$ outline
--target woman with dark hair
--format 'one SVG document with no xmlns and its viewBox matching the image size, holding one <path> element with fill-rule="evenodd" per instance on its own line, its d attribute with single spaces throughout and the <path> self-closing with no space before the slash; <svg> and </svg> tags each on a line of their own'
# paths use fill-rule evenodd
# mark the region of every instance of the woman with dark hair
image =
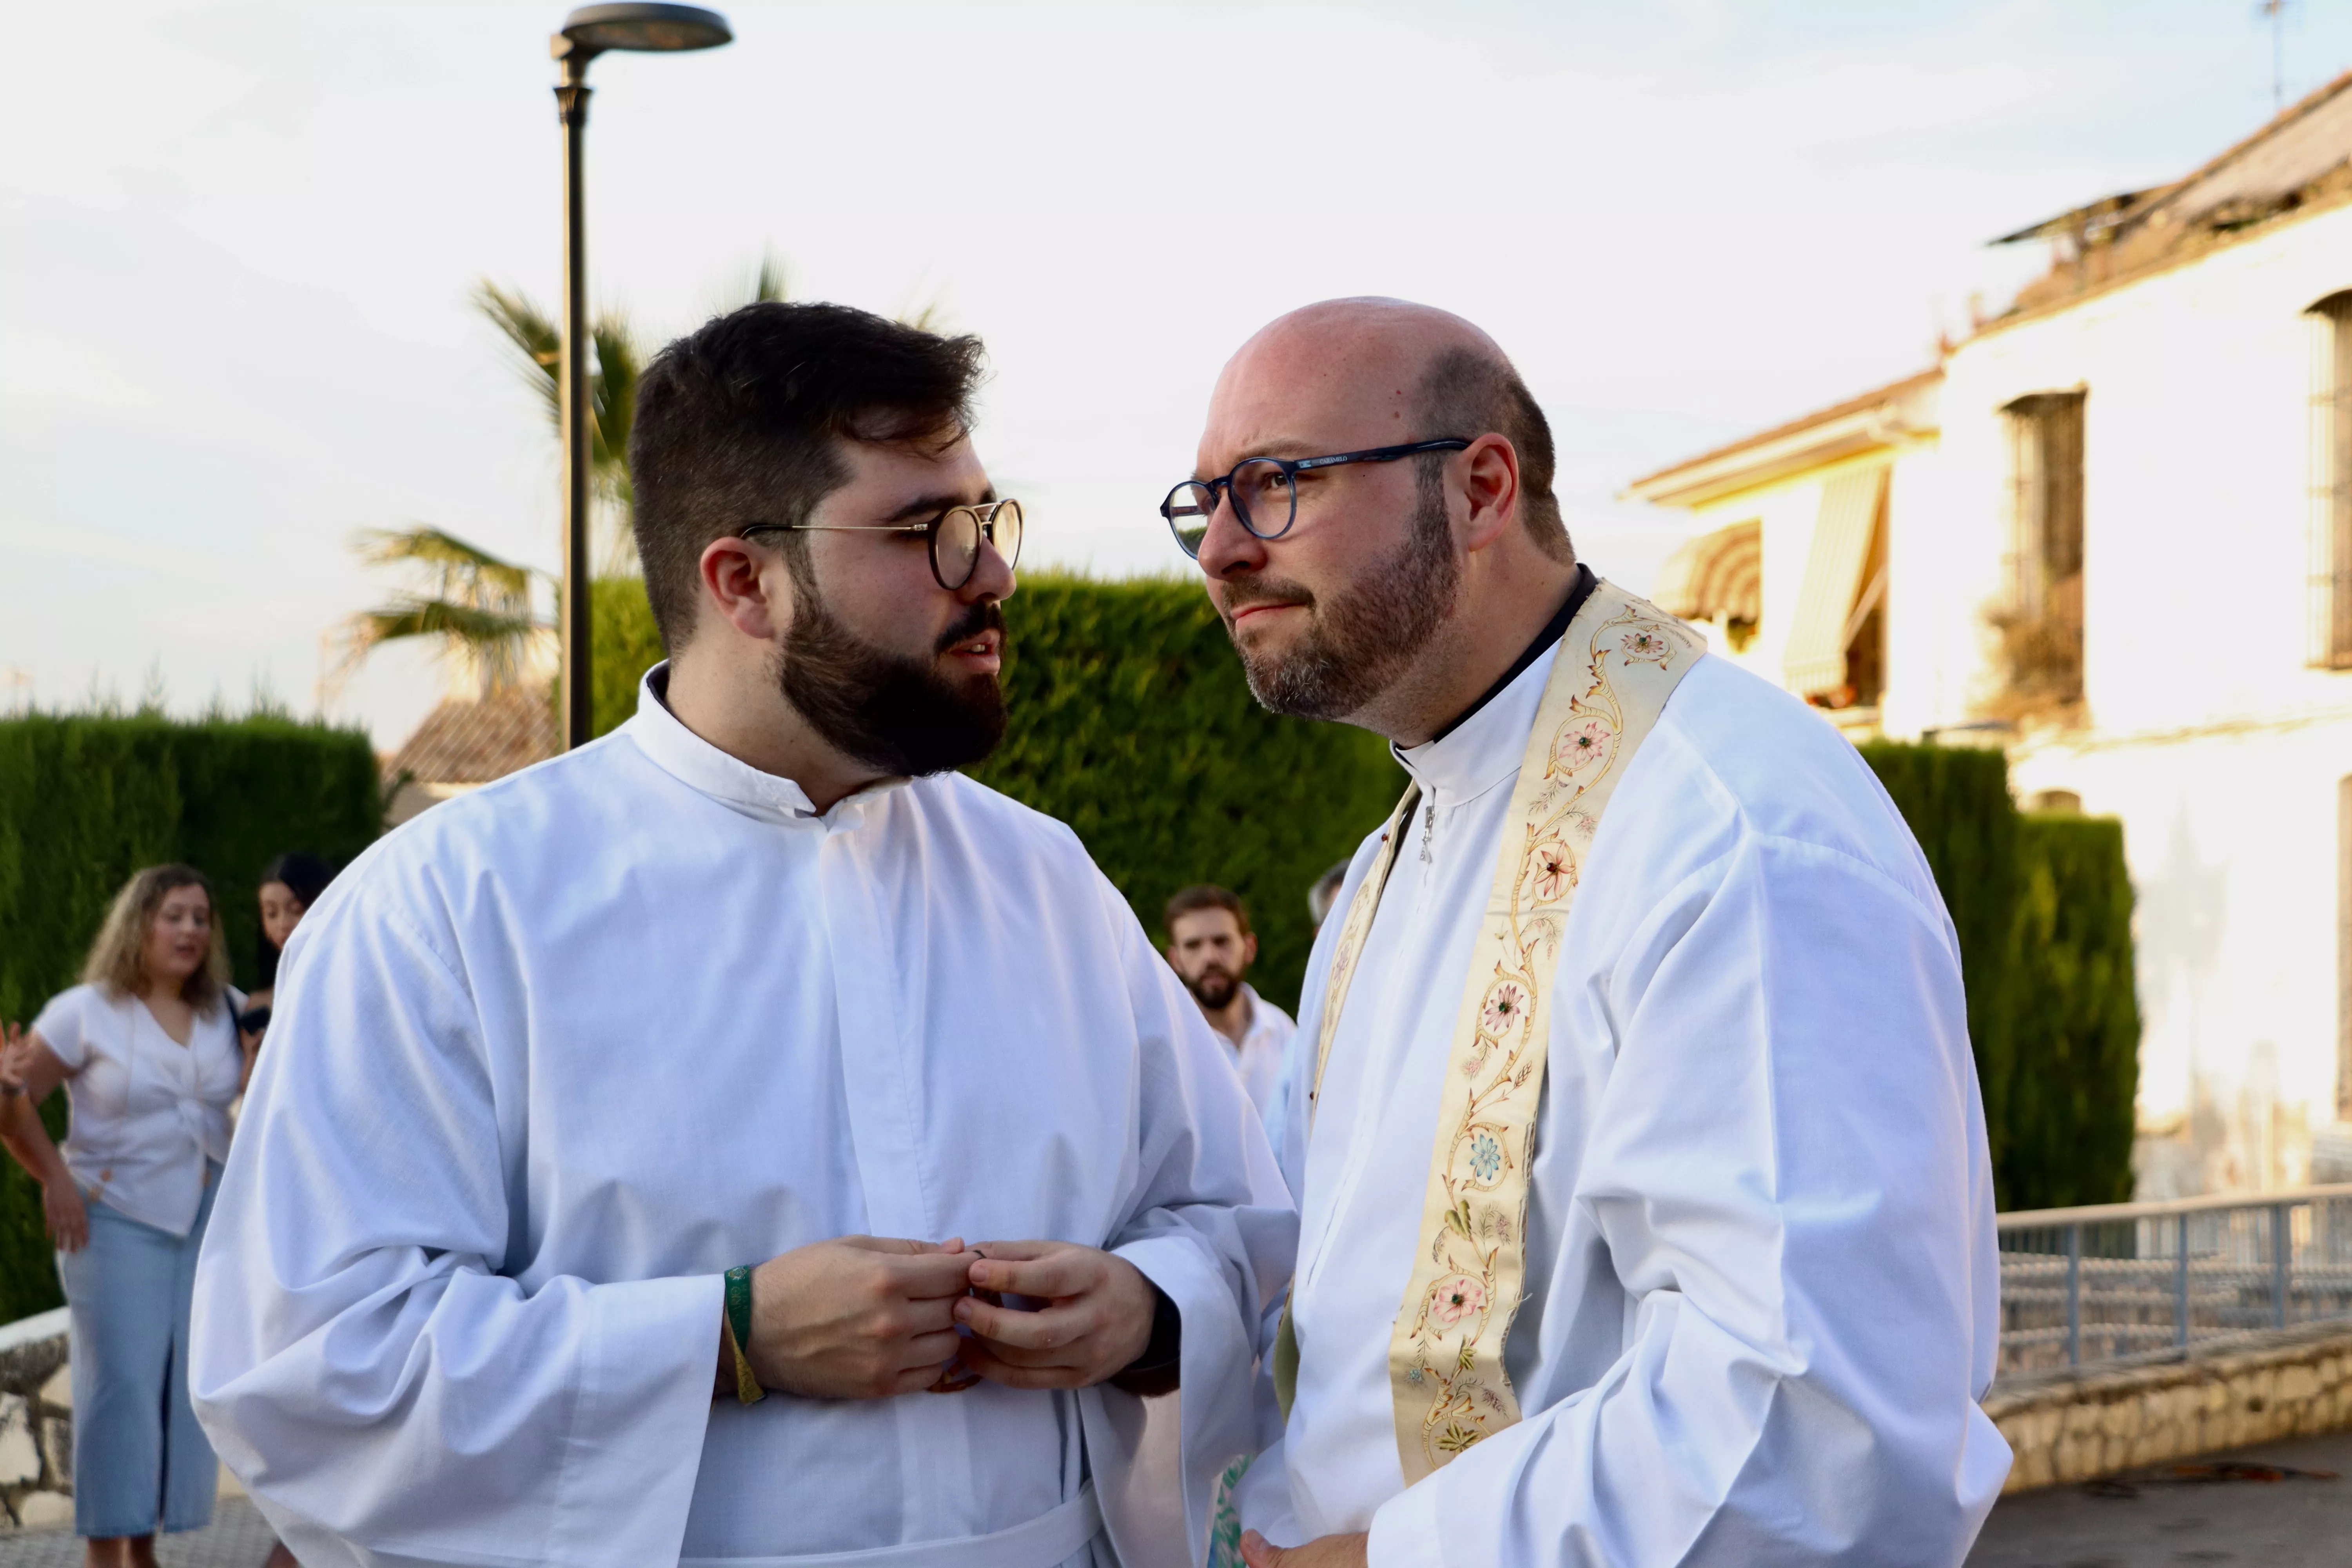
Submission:
<svg viewBox="0 0 2352 1568">
<path fill-rule="evenodd" d="M 330 883 L 335 872 L 321 858 L 299 850 L 278 854 L 265 867 L 258 880 L 257 984 L 237 1021 L 247 1055 L 257 1054 L 273 1008 L 275 983 L 285 945 L 298 923 Z M 298 1561 L 282 1542 L 277 1542 L 262 1568 L 299 1568 Z"/>
<path fill-rule="evenodd" d="M 249 1000 L 250 1008 L 266 1008 L 273 999 L 276 976 L 285 943 L 299 921 L 331 881 L 334 872 L 321 858 L 302 851 L 290 851 L 274 858 L 264 868 L 258 881 L 259 939 L 257 944 L 257 984 Z"/>
<path fill-rule="evenodd" d="M 250 1062 L 232 1022 L 242 1000 L 229 985 L 226 946 L 206 879 L 189 866 L 163 865 L 139 871 L 119 893 L 87 958 L 81 984 L 51 999 L 29 1028 L 0 1026 L 0 1142 L 39 1184 L 69 1312 L 76 1521 L 91 1568 L 153 1564 L 153 1532 L 199 1529 L 210 1521 L 218 1472 L 215 1453 L 194 1417 L 187 1391 L 187 1352 L 194 1270 L 229 1142 L 228 1108 L 242 1088 Z M 71 1129 L 62 1149 L 52 1143 L 34 1108 L 61 1083 L 68 1092 Z"/>
</svg>

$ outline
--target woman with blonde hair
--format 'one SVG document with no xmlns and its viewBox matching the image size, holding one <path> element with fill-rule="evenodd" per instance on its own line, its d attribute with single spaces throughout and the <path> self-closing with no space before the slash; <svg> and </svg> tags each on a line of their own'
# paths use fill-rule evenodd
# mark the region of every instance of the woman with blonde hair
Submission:
<svg viewBox="0 0 2352 1568">
<path fill-rule="evenodd" d="M 86 961 L 81 984 L 53 998 L 27 1031 L 12 1023 L 0 1029 L 0 1142 L 39 1184 L 69 1311 L 76 1521 L 91 1568 L 153 1564 L 153 1532 L 197 1529 L 210 1522 L 217 1459 L 192 1414 L 187 1390 L 187 1351 L 194 1269 L 230 1137 L 227 1111 L 250 1068 L 234 1022 L 242 1000 L 229 986 L 226 947 L 206 879 L 187 865 L 162 865 L 137 872 L 117 896 Z M 52 1143 L 34 1108 L 62 1082 L 69 1094 L 70 1131 L 62 1149 Z"/>
</svg>

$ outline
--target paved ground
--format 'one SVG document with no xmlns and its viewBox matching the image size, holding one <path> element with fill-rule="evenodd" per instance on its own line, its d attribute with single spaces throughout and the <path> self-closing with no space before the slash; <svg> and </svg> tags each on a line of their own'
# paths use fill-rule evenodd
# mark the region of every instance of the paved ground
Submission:
<svg viewBox="0 0 2352 1568">
<path fill-rule="evenodd" d="M 2179 1568 L 2191 1564 L 2256 1563 L 2262 1568 L 2342 1568 L 2352 1562 L 2352 1432 L 2218 1455 L 2180 1470 L 2170 1467 L 2108 1481 L 2025 1494 L 1999 1504 L 1968 1561 L 1968 1568 Z M 160 1568 L 259 1568 L 273 1539 L 248 1500 L 225 1496 L 208 1530 L 164 1538 L 157 1544 Z M 81 1544 L 66 1530 L 0 1535 L 0 1568 L 79 1568 Z"/>
<path fill-rule="evenodd" d="M 206 1530 L 161 1537 L 157 1544 L 158 1568 L 259 1568 L 275 1539 L 248 1500 L 233 1496 L 217 1500 L 213 1525 Z M 0 1534 L 0 1568 L 79 1568 L 83 1560 L 82 1544 L 69 1530 L 30 1531 L 21 1534 Z"/>
<path fill-rule="evenodd" d="M 2185 1564 L 2257 1563 L 2263 1568 L 2342 1568 L 2352 1560 L 2352 1432 L 2265 1446 L 2105 1481 L 2023 1494 L 1998 1504 L 1969 1560 L 1969 1568 L 2178 1568 Z"/>
</svg>

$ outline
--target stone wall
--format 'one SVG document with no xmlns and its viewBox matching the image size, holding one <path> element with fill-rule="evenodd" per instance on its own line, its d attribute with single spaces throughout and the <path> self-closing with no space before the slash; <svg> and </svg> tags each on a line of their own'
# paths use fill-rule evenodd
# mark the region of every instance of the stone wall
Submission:
<svg viewBox="0 0 2352 1568">
<path fill-rule="evenodd" d="M 34 1528 L 71 1522 L 71 1485 L 72 1443 L 67 1310 L 62 1308 L 0 1328 L 0 1510 L 6 1517 L 0 1529 Z"/>
<path fill-rule="evenodd" d="M 2013 1492 L 2080 1480 L 2240 1447 L 2352 1426 L 2352 1323 L 2338 1321 L 2243 1336 L 2132 1366 L 2048 1373 L 1997 1384 L 1983 1405 L 2016 1453 L 2005 1490 Z"/>
</svg>

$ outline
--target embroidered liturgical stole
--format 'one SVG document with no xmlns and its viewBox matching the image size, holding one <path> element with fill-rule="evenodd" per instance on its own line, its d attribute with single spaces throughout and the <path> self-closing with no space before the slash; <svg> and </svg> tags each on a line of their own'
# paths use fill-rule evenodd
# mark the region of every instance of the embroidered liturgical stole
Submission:
<svg viewBox="0 0 2352 1568">
<path fill-rule="evenodd" d="M 1479 931 L 1445 1075 L 1414 1263 L 1388 1354 L 1399 1452 L 1408 1486 L 1521 1417 L 1504 1367 L 1504 1344 L 1525 1289 L 1524 1223 L 1549 1041 L 1550 1002 L 1561 933 L 1605 805 L 1679 680 L 1705 649 L 1699 638 L 1679 622 L 1601 580 L 1565 632 L 1533 726 L 1506 819 L 1490 900 Z M 1346 914 L 1331 963 L 1310 1095 L 1310 1117 L 1354 969 L 1419 792 L 1409 790 Z M 1298 1347 L 1286 1307 L 1276 1343 L 1275 1380 L 1286 1415 L 1295 1393 Z"/>
</svg>

